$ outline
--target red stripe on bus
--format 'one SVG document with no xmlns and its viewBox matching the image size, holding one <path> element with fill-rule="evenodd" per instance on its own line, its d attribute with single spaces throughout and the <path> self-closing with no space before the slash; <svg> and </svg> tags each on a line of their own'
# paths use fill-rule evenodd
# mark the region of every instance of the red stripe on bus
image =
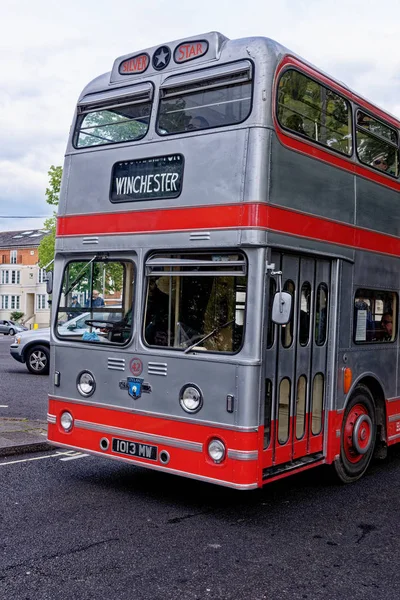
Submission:
<svg viewBox="0 0 400 600">
<path fill-rule="evenodd" d="M 57 237 L 75 236 L 153 233 L 180 231 L 193 231 L 205 229 L 257 228 L 314 240 L 324 241 L 343 246 L 377 252 L 395 256 L 400 256 L 400 238 L 317 217 L 283 208 L 261 203 L 248 203 L 242 204 L 148 210 L 131 212 L 68 216 L 57 217 Z"/>
</svg>

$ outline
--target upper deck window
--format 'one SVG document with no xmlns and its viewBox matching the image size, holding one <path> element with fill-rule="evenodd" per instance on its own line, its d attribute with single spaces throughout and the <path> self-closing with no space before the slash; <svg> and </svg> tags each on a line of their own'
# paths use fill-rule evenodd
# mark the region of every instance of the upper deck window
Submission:
<svg viewBox="0 0 400 600">
<path fill-rule="evenodd" d="M 362 162 L 372 167 L 389 175 L 398 177 L 399 171 L 398 142 L 398 135 L 396 130 L 377 120 L 361 110 L 357 110 L 357 130 L 356 137 L 358 158 Z"/>
<path fill-rule="evenodd" d="M 190 74 L 192 77 L 182 78 L 172 78 L 172 84 L 168 80 L 160 87 L 160 103 L 157 124 L 157 130 L 160 135 L 174 134 L 237 124 L 243 122 L 250 114 L 252 102 L 251 64 L 247 61 L 243 62 L 225 69 L 217 74 L 211 70 L 198 71 Z"/>
<path fill-rule="evenodd" d="M 78 106 L 78 115 L 74 138 L 74 146 L 79 148 L 139 140 L 145 136 L 148 130 L 150 121 L 152 89 L 149 88 L 146 92 L 123 97 L 91 104 L 87 103 Z"/>
<path fill-rule="evenodd" d="M 278 87 L 277 114 L 280 125 L 285 128 L 315 141 L 334 150 L 350 156 L 352 152 L 351 119 L 351 111 L 350 104 L 341 96 L 314 80 L 293 69 L 288 69 L 280 78 Z"/>
</svg>

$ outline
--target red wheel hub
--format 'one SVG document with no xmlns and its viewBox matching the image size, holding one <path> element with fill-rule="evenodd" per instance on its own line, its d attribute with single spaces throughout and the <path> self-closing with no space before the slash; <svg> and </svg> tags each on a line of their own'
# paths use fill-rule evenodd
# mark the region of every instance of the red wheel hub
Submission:
<svg viewBox="0 0 400 600">
<path fill-rule="evenodd" d="M 347 416 L 344 428 L 344 440 L 343 438 L 345 456 L 350 463 L 358 463 L 368 451 L 372 441 L 372 422 L 367 409 L 363 404 L 356 404 L 351 409 Z"/>
</svg>

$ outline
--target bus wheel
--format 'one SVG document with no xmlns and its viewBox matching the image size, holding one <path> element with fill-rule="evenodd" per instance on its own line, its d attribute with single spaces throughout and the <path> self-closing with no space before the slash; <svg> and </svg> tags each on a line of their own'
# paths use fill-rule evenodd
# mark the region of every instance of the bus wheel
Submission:
<svg viewBox="0 0 400 600">
<path fill-rule="evenodd" d="M 376 436 L 376 413 L 374 400 L 368 388 L 360 385 L 356 389 L 348 404 L 344 415 L 341 434 L 341 443 L 340 456 L 334 463 L 334 467 L 337 475 L 342 482 L 349 483 L 357 480 L 364 474 L 371 460 L 374 451 Z"/>
</svg>

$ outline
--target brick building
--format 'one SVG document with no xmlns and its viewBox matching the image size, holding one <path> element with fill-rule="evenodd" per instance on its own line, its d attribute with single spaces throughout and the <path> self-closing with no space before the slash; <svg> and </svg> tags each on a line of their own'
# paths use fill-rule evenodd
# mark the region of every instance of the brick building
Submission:
<svg viewBox="0 0 400 600">
<path fill-rule="evenodd" d="M 32 327 L 35 322 L 40 327 L 49 326 L 50 313 L 46 291 L 45 273 L 38 265 L 38 249 L 40 242 L 49 232 L 42 230 L 22 230 L 9 232 L 0 232 L 0 319 L 9 319 L 11 312 L 17 310 L 24 313 L 22 321 L 28 327 Z"/>
</svg>

